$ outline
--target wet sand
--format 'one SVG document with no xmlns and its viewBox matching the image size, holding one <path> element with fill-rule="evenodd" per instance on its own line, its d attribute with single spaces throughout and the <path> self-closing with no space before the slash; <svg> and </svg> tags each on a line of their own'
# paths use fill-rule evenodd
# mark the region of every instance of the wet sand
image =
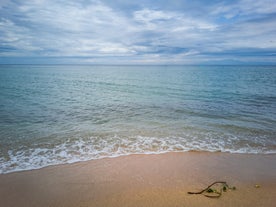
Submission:
<svg viewBox="0 0 276 207">
<path fill-rule="evenodd" d="M 117 207 L 130 206 L 152 207 L 200 206 L 271 206 L 275 206 L 276 200 L 276 155 L 255 155 L 197 152 L 188 152 L 186 153 L 169 153 L 157 155 L 133 155 L 82 162 L 71 164 L 52 166 L 37 170 L 19 172 L 0 175 L 0 205 L 7 207 L 30 207 L 34 206 L 69 207 L 96 207 L 112 206 Z M 197 191 L 203 189 L 213 182 L 218 180 L 225 181 L 231 186 L 235 186 L 237 190 L 224 192 L 219 199 L 209 198 L 199 195 L 188 195 L 187 191 Z M 256 189 L 255 184 L 261 186 Z"/>
</svg>

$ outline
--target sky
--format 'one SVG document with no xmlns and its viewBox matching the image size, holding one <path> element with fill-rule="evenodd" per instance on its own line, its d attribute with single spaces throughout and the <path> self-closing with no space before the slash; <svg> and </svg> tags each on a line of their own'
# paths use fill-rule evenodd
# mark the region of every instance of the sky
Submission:
<svg viewBox="0 0 276 207">
<path fill-rule="evenodd" d="M 124 0 L 0 0 L 0 64 L 146 64 L 276 64 L 276 0 L 230 0 L 226 1 L 220 0 L 142 0 L 136 1 Z"/>
</svg>

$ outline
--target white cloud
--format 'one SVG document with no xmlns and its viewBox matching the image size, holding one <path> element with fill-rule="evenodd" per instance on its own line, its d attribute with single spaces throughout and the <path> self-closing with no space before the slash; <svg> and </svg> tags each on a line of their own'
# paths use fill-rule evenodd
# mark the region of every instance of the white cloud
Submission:
<svg viewBox="0 0 276 207">
<path fill-rule="evenodd" d="M 222 2 L 218 4 L 213 5 L 212 9 L 210 13 L 212 15 L 223 15 L 225 18 L 230 19 L 237 16 L 242 16 L 255 15 L 266 14 L 275 13 L 276 9 L 276 7 L 275 0 L 242 0 L 235 3 L 229 3 Z"/>
<path fill-rule="evenodd" d="M 242 11 L 246 13 L 247 14 L 252 14 L 256 13 L 263 14 L 274 13 L 276 10 L 276 5 L 274 0 L 242 0 L 241 3 L 241 7 Z"/>
<path fill-rule="evenodd" d="M 69 1 L 67 3 L 54 1 L 33 0 L 31 1 L 27 1 L 23 4 L 18 5 L 15 11 L 23 17 L 19 20 L 24 22 L 19 26 L 10 20 L 6 20 L 7 22 L 5 28 L 1 27 L 7 43 L 7 38 L 17 38 L 20 43 L 24 42 L 26 46 L 22 47 L 22 44 L 13 44 L 17 49 L 36 52 L 41 46 L 47 55 L 66 55 L 70 56 L 87 55 L 96 55 L 92 53 L 124 53 L 129 52 L 120 39 L 127 35 L 129 29 L 131 29 L 127 19 L 121 16 L 110 8 L 105 6 L 99 2 L 93 2 L 93 4 L 83 7 L 82 5 Z M 27 43 L 29 45 L 33 45 L 33 47 L 26 48 Z"/>
<path fill-rule="evenodd" d="M 1 40 L 0 45 L 1 43 L 1 47 L 8 47 L 14 52 L 8 52 L 5 54 L 10 55 L 19 55 L 24 51 L 26 55 L 29 51 L 35 50 L 39 50 L 41 48 L 38 46 L 33 44 L 31 39 L 30 36 L 26 35 L 30 32 L 27 28 L 14 24 L 11 20 L 3 18 L 1 19 L 0 20 L 0 26 Z"/>
<path fill-rule="evenodd" d="M 203 4 L 201 6 L 207 14 L 195 15 L 197 8 L 190 11 L 178 9 L 165 10 L 160 7 L 144 7 L 127 11 L 112 8 L 101 1 L 94 0 L 88 1 L 76 1 L 70 0 L 66 1 L 52 0 L 29 0 L 15 3 L 15 1 L 1 1 L 0 6 L 0 56 L 53 56 L 60 57 L 64 56 L 93 57 L 106 57 L 114 61 L 113 57 L 120 57 L 122 61 L 130 60 L 134 61 L 159 62 L 178 61 L 187 62 L 208 59 L 208 54 L 243 48 L 276 49 L 275 34 L 275 18 L 266 16 L 276 12 L 276 6 L 271 0 L 255 1 L 243 0 L 236 4 L 224 2 L 207 6 Z M 227 19 L 220 23 L 222 17 Z M 222 57 L 209 57 L 215 59 L 219 59 Z M 153 5 L 159 4 L 156 1 Z"/>
<path fill-rule="evenodd" d="M 199 29 L 214 30 L 217 26 L 213 23 L 209 22 L 199 19 L 189 17 L 186 15 L 182 13 L 178 12 L 167 12 L 155 10 L 143 9 L 144 10 L 135 11 L 133 15 L 135 21 L 142 23 L 146 25 L 151 25 L 153 29 L 166 30 L 181 31 L 185 30 L 194 29 Z"/>
<path fill-rule="evenodd" d="M 145 23 L 158 20 L 168 20 L 174 17 L 173 16 L 171 13 L 155 10 L 145 9 L 142 10 L 136 11 L 134 13 L 134 19 L 137 21 L 145 22 Z"/>
</svg>

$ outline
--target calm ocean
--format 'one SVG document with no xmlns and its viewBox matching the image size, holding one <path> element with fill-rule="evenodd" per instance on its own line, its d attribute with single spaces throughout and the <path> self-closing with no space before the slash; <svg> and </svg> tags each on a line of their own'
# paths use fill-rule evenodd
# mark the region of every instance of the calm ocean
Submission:
<svg viewBox="0 0 276 207">
<path fill-rule="evenodd" d="M 154 153 L 192 151 L 218 151 L 236 153 L 254 153 L 263 154 L 276 153 L 276 66 L 86 66 L 56 65 L 52 66 L 40 65 L 0 65 L 0 173 L 40 168 L 44 166 L 137 153 Z"/>
</svg>

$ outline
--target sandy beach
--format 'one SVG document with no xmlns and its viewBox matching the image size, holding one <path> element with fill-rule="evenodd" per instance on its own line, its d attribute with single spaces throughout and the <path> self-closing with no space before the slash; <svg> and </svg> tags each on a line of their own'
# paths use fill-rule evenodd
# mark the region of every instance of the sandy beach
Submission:
<svg viewBox="0 0 276 207">
<path fill-rule="evenodd" d="M 183 206 L 274 206 L 276 202 L 276 155 L 255 155 L 220 153 L 194 152 L 186 153 L 170 153 L 155 155 L 132 155 L 113 158 L 109 158 L 56 166 L 52 166 L 41 169 L 0 175 L 0 200 L 1 206 L 9 207 L 18 206 L 24 207 L 39 206 L 89 207 L 98 206 L 154 206 L 158 207 Z M 187 191 L 199 191 L 215 181 L 225 181 L 231 186 L 235 186 L 237 190 L 227 190 L 219 199 L 209 198 L 202 195 L 188 195 Z"/>
</svg>

